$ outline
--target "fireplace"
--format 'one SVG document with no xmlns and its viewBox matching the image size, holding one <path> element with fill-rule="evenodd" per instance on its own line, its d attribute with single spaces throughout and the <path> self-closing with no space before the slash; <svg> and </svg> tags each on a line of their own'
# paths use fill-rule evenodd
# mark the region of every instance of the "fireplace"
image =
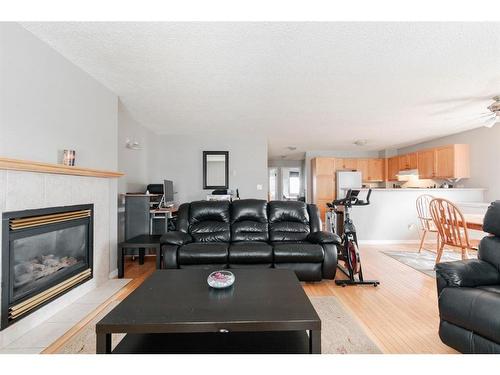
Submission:
<svg viewBox="0 0 500 375">
<path fill-rule="evenodd" d="M 2 274 L 1 329 L 3 329 L 75 287 L 92 278 L 93 230 L 93 204 L 10 212 L 2 213 Z"/>
</svg>

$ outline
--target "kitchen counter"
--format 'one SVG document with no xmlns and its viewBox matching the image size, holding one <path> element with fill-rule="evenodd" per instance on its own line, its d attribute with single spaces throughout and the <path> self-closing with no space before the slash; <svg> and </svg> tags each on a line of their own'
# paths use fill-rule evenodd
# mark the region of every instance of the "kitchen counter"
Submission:
<svg viewBox="0 0 500 375">
<path fill-rule="evenodd" d="M 359 240 L 366 242 L 386 243 L 397 242 L 419 242 L 419 223 L 416 212 L 416 199 L 423 194 L 429 194 L 435 197 L 444 198 L 456 203 L 464 214 L 483 214 L 489 204 L 484 200 L 486 188 L 390 188 L 373 188 L 369 206 L 356 206 L 352 208 L 352 218 L 356 226 Z M 364 199 L 365 194 L 360 193 L 360 199 Z M 484 236 L 484 233 L 475 233 L 479 236 Z"/>
</svg>

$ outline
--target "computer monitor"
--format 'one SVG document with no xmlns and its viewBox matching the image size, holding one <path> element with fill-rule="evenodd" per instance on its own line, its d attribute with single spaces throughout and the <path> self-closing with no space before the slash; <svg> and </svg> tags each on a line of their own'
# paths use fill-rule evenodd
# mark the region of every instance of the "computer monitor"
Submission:
<svg viewBox="0 0 500 375">
<path fill-rule="evenodd" d="M 174 197 L 173 182 L 170 180 L 164 180 L 163 186 L 164 196 L 164 203 L 166 204 L 174 202 Z"/>
</svg>

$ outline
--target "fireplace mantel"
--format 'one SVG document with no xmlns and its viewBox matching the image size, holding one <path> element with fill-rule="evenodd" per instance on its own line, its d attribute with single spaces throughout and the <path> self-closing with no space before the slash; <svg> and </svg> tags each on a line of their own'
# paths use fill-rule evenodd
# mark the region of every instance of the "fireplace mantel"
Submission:
<svg viewBox="0 0 500 375">
<path fill-rule="evenodd" d="M 54 164 L 6 158 L 0 158 L 0 170 L 11 170 L 31 172 L 57 174 L 72 175 L 105 178 L 117 178 L 123 176 L 124 174 L 120 172 L 85 168 L 55 164 Z"/>
</svg>

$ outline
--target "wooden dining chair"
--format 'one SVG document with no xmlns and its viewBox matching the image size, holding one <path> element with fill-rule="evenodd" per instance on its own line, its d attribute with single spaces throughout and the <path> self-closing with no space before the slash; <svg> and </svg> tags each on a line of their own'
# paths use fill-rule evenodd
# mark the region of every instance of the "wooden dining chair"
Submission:
<svg viewBox="0 0 500 375">
<path fill-rule="evenodd" d="M 439 235 L 440 240 L 437 247 L 437 252 L 436 263 L 439 263 L 442 255 L 443 251 L 445 245 L 462 249 L 461 250 L 462 260 L 469 258 L 468 249 L 475 250 L 478 249 L 472 246 L 469 237 L 466 222 L 462 213 L 455 204 L 448 200 L 440 198 L 436 198 L 430 201 L 430 212 Z"/>
<path fill-rule="evenodd" d="M 418 197 L 416 201 L 417 216 L 419 220 L 422 233 L 421 238 L 419 249 L 419 253 L 421 252 L 426 236 L 428 232 L 434 233 L 438 233 L 436 226 L 434 224 L 433 219 L 431 215 L 429 205 L 434 197 L 428 194 L 423 194 Z M 438 246 L 439 248 L 439 235 L 437 235 Z"/>
</svg>

